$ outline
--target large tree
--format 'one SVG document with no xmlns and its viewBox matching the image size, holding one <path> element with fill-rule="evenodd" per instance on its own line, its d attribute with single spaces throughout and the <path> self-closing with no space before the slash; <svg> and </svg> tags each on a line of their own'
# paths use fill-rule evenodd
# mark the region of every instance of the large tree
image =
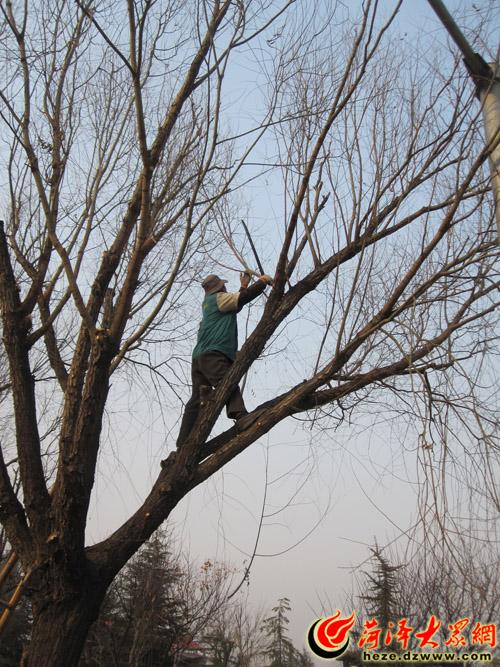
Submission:
<svg viewBox="0 0 500 667">
<path fill-rule="evenodd" d="M 0 464 L 0 520 L 28 578 L 27 590 L 33 606 L 33 630 L 25 661 L 32 666 L 76 665 L 84 639 L 116 574 L 185 496 L 285 418 L 301 413 L 321 423 L 347 424 L 370 406 L 385 407 L 401 417 L 420 415 L 422 456 L 439 455 L 443 474 L 449 461 L 464 464 L 464 477 L 477 474 L 490 502 L 493 421 L 477 378 L 486 370 L 494 339 L 493 320 L 499 282 L 494 263 L 497 255 L 487 163 L 488 151 L 481 134 L 481 109 L 461 63 L 449 56 L 440 72 L 431 60 L 406 51 L 393 25 L 401 3 L 355 2 L 350 17 L 343 3 L 311 3 L 289 0 L 126 0 L 122 3 L 60 0 L 17 3 L 1 0 L 2 207 L 7 224 L 0 229 L 0 296 L 3 350 L 10 376 L 1 389 L 7 397 Z M 259 196 L 265 186 L 282 195 L 282 209 L 267 220 L 265 259 L 275 282 L 260 316 L 227 375 L 179 451 L 169 454 L 144 501 L 123 525 L 97 544 L 85 544 L 85 527 L 109 410 L 113 404 L 112 382 L 143 382 L 143 368 L 154 369 L 173 401 L 176 387 L 166 369 L 186 350 L 182 342 L 192 316 L 193 280 L 229 251 L 245 265 L 245 247 L 234 226 L 246 207 L 252 232 L 258 232 Z M 232 388 L 265 351 L 281 351 L 297 320 L 310 326 L 308 355 L 289 364 L 279 392 L 268 400 L 261 418 L 241 434 L 233 427 L 211 439 L 210 433 Z M 241 82 L 248 79 L 256 82 L 250 95 Z M 18 472 L 22 491 L 16 493 L 12 482 Z M 431 482 L 435 469 L 426 463 Z"/>
</svg>

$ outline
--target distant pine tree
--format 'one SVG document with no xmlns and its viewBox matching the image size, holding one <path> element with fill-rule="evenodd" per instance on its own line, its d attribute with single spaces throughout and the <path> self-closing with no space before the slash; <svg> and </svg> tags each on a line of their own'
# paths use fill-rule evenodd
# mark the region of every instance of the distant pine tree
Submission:
<svg viewBox="0 0 500 667">
<path fill-rule="evenodd" d="M 360 599 L 365 602 L 366 612 L 370 615 L 377 618 L 380 626 L 385 630 L 389 627 L 389 623 L 395 619 L 398 613 L 397 605 L 399 580 L 396 573 L 402 566 L 398 566 L 390 565 L 377 546 L 372 550 L 375 563 L 373 573 L 365 573 L 369 584 L 368 593 L 360 596 Z"/>
<path fill-rule="evenodd" d="M 167 536 L 159 530 L 153 536 L 123 570 L 110 589 L 103 605 L 99 619 L 92 628 L 80 663 L 81 667 L 106 667 L 113 664 L 131 667 L 169 667 L 174 645 L 185 635 L 185 602 L 177 595 L 175 583 L 184 575 L 169 551 Z"/>
<path fill-rule="evenodd" d="M 279 598 L 277 606 L 272 609 L 273 614 L 264 620 L 262 628 L 263 632 L 267 636 L 268 644 L 263 654 L 269 661 L 267 667 L 295 667 L 302 664 L 297 662 L 299 655 L 288 635 L 288 630 L 289 620 L 288 615 L 291 610 L 290 601 L 287 597 Z"/>
</svg>

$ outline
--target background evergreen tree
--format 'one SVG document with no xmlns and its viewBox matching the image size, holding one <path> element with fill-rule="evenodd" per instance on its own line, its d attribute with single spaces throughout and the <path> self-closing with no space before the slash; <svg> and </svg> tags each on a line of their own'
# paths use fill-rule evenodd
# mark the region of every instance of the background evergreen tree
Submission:
<svg viewBox="0 0 500 667">
<path fill-rule="evenodd" d="M 367 614 L 378 619 L 380 628 L 381 627 L 385 630 L 389 627 L 389 623 L 395 619 L 399 611 L 397 603 L 399 582 L 397 572 L 401 569 L 400 565 L 396 566 L 392 566 L 377 547 L 372 550 L 373 554 L 374 566 L 373 573 L 365 573 L 368 585 L 368 592 L 359 598 L 364 601 Z"/>
<path fill-rule="evenodd" d="M 269 667 L 293 667 L 294 663 L 296 650 L 288 636 L 289 614 L 291 610 L 290 601 L 287 597 L 279 598 L 277 606 L 272 609 L 273 614 L 264 620 L 263 625 L 263 630 L 268 640 L 268 644 L 264 652 L 264 654 L 269 661 Z"/>
<path fill-rule="evenodd" d="M 168 551 L 169 537 L 159 530 L 126 566 L 110 589 L 98 620 L 90 632 L 81 662 L 82 667 L 102 667 L 110 665 L 137 667 L 154 667 L 158 665 L 165 667 L 173 663 L 172 655 L 176 645 L 187 632 L 187 622 L 186 602 L 179 594 L 179 580 L 185 576 L 176 558 Z"/>
<path fill-rule="evenodd" d="M 91 628 L 79 667 L 172 667 L 178 664 L 178 657 L 192 640 L 203 641 L 217 659 L 217 667 L 234 667 L 236 647 L 241 658 L 241 667 L 247 667 L 246 655 L 254 655 L 254 643 L 248 635 L 251 628 L 242 610 L 228 603 L 227 595 L 232 583 L 232 571 L 223 565 L 208 560 L 198 567 L 189 562 L 184 556 L 174 553 L 175 539 L 168 533 L 158 530 L 121 572 L 109 590 L 97 622 Z M 244 620 L 248 626 L 246 631 L 241 626 Z M 211 641 L 205 642 L 206 634 Z M 231 622 L 223 622 L 226 617 Z"/>
</svg>

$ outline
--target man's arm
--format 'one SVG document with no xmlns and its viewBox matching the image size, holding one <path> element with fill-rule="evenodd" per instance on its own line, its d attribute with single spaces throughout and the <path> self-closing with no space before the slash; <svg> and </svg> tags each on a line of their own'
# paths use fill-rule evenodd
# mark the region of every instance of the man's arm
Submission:
<svg viewBox="0 0 500 667">
<path fill-rule="evenodd" d="M 249 273 L 245 272 L 240 273 L 240 288 L 237 311 L 240 311 L 242 307 L 254 299 L 262 293 L 267 285 L 272 284 L 272 278 L 265 274 L 261 275 L 253 285 L 249 286 L 250 280 L 251 278 Z"/>
<path fill-rule="evenodd" d="M 263 293 L 268 283 L 260 278 L 251 285 L 243 286 L 240 287 L 239 294 L 237 311 L 239 312 L 243 307 L 245 305 L 249 303 Z"/>
<path fill-rule="evenodd" d="M 251 287 L 249 284 L 250 277 L 245 274 L 241 274 L 240 279 L 241 286 L 239 293 L 233 293 L 221 292 L 217 294 L 217 303 L 218 309 L 222 312 L 239 312 L 243 306 L 259 296 L 264 291 L 266 286 L 272 283 L 272 279 L 268 275 L 259 276 L 257 281 Z"/>
</svg>

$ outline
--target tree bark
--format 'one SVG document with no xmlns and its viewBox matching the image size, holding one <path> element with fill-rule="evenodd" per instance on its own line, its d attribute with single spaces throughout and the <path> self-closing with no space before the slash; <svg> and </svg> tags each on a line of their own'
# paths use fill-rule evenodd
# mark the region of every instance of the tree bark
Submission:
<svg viewBox="0 0 500 667">
<path fill-rule="evenodd" d="M 97 618 L 101 604 L 106 591 L 90 585 L 80 594 L 47 604 L 34 613 L 31 641 L 26 649 L 21 662 L 22 667 L 74 667 L 78 665 L 85 641 L 91 625 Z"/>
</svg>

